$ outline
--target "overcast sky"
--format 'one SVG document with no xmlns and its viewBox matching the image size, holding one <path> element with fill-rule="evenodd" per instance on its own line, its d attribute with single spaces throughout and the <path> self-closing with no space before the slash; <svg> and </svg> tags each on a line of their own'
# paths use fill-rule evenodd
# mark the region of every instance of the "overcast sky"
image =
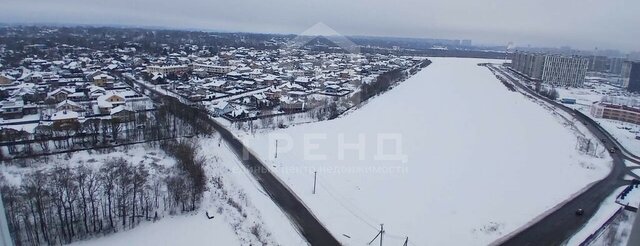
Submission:
<svg viewBox="0 0 640 246">
<path fill-rule="evenodd" d="M 549 46 L 556 47 L 566 45 L 587 50 L 600 49 L 619 49 L 625 51 L 640 51 L 640 0 L 443 0 L 439 1 L 427 0 L 229 0 L 225 1 L 217 0 L 0 0 L 0 23 L 46 23 L 69 24 L 126 25 L 202 29 L 224 31 L 299 33 L 321 21 L 341 34 L 459 39 L 472 39 L 474 43 L 493 44 L 506 44 L 511 40 L 518 46 Z"/>
</svg>

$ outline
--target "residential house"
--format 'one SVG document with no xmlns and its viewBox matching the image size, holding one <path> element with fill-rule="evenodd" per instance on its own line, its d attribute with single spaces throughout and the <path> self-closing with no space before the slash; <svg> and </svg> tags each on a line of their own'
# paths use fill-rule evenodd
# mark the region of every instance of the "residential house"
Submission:
<svg viewBox="0 0 640 246">
<path fill-rule="evenodd" d="M 14 119 L 21 118 L 23 117 L 24 101 L 20 98 L 9 98 L 9 99 L 2 101 L 0 105 L 1 106 L 0 111 L 1 114 L 3 119 Z"/>
<path fill-rule="evenodd" d="M 276 88 L 275 86 L 273 87 L 269 87 L 264 93 L 267 99 L 270 100 L 278 100 L 282 94 L 282 89 Z"/>
<path fill-rule="evenodd" d="M 0 74 L 0 86 L 7 86 L 12 84 L 15 80 L 13 77 L 5 74 Z"/>
<path fill-rule="evenodd" d="M 88 96 L 90 100 L 95 100 L 99 97 L 106 94 L 106 90 L 104 88 L 95 86 L 93 86 L 89 88 Z"/>
<path fill-rule="evenodd" d="M 232 105 L 225 101 L 222 101 L 215 104 L 209 106 L 213 113 L 213 116 L 217 117 L 228 113 L 232 111 L 233 109 Z"/>
<path fill-rule="evenodd" d="M 79 112 L 84 110 L 82 106 L 79 104 L 73 101 L 69 100 L 64 100 L 56 105 L 56 110 L 59 111 L 69 110 L 70 111 Z"/>
<path fill-rule="evenodd" d="M 93 85 L 103 87 L 111 87 L 113 84 L 115 80 L 115 78 L 109 75 L 105 74 L 100 74 L 93 77 Z"/>
<path fill-rule="evenodd" d="M 57 102 L 61 102 L 65 100 L 67 100 L 68 96 L 74 93 L 75 92 L 71 90 L 73 89 L 66 88 L 62 87 L 64 88 L 59 88 L 55 90 L 48 93 L 47 92 L 47 96 L 48 98 L 52 98 Z"/>
<path fill-rule="evenodd" d="M 125 103 L 125 97 L 117 94 L 108 94 L 100 96 L 96 99 L 98 106 L 100 113 L 105 114 L 110 113 L 112 109 L 118 106 L 126 104 Z"/>
<path fill-rule="evenodd" d="M 130 109 L 128 109 L 125 105 L 121 105 L 116 107 L 110 110 L 110 112 L 111 118 L 114 119 L 118 120 L 120 122 L 127 122 L 135 120 L 135 112 Z"/>
<path fill-rule="evenodd" d="M 74 123 L 78 122 L 79 114 L 76 112 L 68 110 L 61 110 L 63 111 L 58 111 L 53 114 L 50 119 L 53 121 L 54 125 L 62 126 L 62 125 Z"/>
</svg>

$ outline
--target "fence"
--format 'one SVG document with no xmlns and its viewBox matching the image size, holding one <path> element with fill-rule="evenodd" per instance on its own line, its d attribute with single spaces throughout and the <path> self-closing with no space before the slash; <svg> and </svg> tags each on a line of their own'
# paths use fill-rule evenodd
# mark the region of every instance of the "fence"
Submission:
<svg viewBox="0 0 640 246">
<path fill-rule="evenodd" d="M 586 238 L 583 242 L 578 245 L 582 246 L 587 246 L 591 244 L 596 239 L 609 227 L 614 220 L 624 212 L 624 209 L 625 208 L 621 207 L 606 221 L 593 233 Z"/>
</svg>

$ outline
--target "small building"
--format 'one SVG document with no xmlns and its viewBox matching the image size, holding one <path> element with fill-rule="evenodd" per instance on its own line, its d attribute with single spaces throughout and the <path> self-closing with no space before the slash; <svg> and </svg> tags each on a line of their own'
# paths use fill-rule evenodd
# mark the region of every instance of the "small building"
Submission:
<svg viewBox="0 0 640 246">
<path fill-rule="evenodd" d="M 116 94 L 108 94 L 100 96 L 96 99 L 100 113 L 105 114 L 111 113 L 111 109 L 121 105 L 124 105 L 126 101 L 124 97 L 120 95 Z"/>
<path fill-rule="evenodd" d="M 233 111 L 233 107 L 227 102 L 222 101 L 224 102 L 219 102 L 210 106 L 210 110 L 212 111 L 213 116 L 218 117 Z"/>
<path fill-rule="evenodd" d="M 78 120 L 79 114 L 76 112 L 68 110 L 63 110 L 61 111 L 55 112 L 51 117 L 50 119 L 52 120 L 54 124 L 59 125 L 63 125 L 69 123 L 74 123 L 78 122 Z"/>
<path fill-rule="evenodd" d="M 64 100 L 56 105 L 56 110 L 60 111 L 67 110 L 77 112 L 83 111 L 83 109 L 81 105 L 73 101 L 69 100 Z"/>
<path fill-rule="evenodd" d="M 127 122 L 135 120 L 135 112 L 122 105 L 112 108 L 110 114 L 112 119 L 115 119 L 121 122 Z"/>
<path fill-rule="evenodd" d="M 307 86 L 307 85 L 312 82 L 311 81 L 309 78 L 305 77 L 297 77 L 294 81 L 294 82 L 303 86 Z"/>
<path fill-rule="evenodd" d="M 267 99 L 270 100 L 278 100 L 282 94 L 282 90 L 278 88 L 273 87 L 269 87 L 264 93 Z"/>
<path fill-rule="evenodd" d="M 47 96 L 48 98 L 52 98 L 57 102 L 61 102 L 68 99 L 68 96 L 74 93 L 75 92 L 70 89 L 66 88 L 62 87 L 64 88 L 59 88 L 55 90 L 48 93 L 47 92 Z"/>
<path fill-rule="evenodd" d="M 0 74 L 0 86 L 7 86 L 12 84 L 15 80 L 13 77 L 5 74 Z"/>
<path fill-rule="evenodd" d="M 99 97 L 106 94 L 106 90 L 105 89 L 101 87 L 94 86 L 90 88 L 88 94 L 89 99 L 94 100 L 95 100 Z"/>
<path fill-rule="evenodd" d="M 205 79 L 206 84 L 203 84 L 203 87 L 211 88 L 215 90 L 221 91 L 227 83 L 226 80 L 216 79 L 213 80 L 209 79 Z"/>
<path fill-rule="evenodd" d="M 93 83 L 95 86 L 106 87 L 111 87 L 113 84 L 115 80 L 115 78 L 109 75 L 105 74 L 100 74 L 93 77 Z"/>
<path fill-rule="evenodd" d="M 15 119 L 22 118 L 24 114 L 23 110 L 24 108 L 24 101 L 20 98 L 10 98 L 2 101 L 0 105 L 1 106 L 0 111 L 1 114 L 3 119 Z"/>
</svg>

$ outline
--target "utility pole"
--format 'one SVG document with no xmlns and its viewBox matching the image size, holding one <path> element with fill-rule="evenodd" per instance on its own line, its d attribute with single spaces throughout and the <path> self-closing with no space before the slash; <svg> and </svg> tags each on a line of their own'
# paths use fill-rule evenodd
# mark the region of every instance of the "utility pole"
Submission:
<svg viewBox="0 0 640 246">
<path fill-rule="evenodd" d="M 315 194 L 316 192 L 316 183 L 317 175 L 317 171 L 314 171 L 314 180 L 313 189 L 313 193 L 311 194 Z"/>
<path fill-rule="evenodd" d="M 366 245 L 371 245 L 371 243 L 373 243 L 379 236 L 380 238 L 380 246 L 382 246 L 382 235 L 384 232 L 383 228 L 383 224 L 380 224 L 380 229 L 379 233 Z"/>
<path fill-rule="evenodd" d="M 383 236 L 384 233 L 383 224 L 381 224 L 380 239 L 380 246 L 382 246 Z"/>
<path fill-rule="evenodd" d="M 278 150 L 277 152 L 278 145 L 278 141 L 276 138 L 275 147 L 275 158 L 277 158 L 277 154 Z"/>
</svg>

